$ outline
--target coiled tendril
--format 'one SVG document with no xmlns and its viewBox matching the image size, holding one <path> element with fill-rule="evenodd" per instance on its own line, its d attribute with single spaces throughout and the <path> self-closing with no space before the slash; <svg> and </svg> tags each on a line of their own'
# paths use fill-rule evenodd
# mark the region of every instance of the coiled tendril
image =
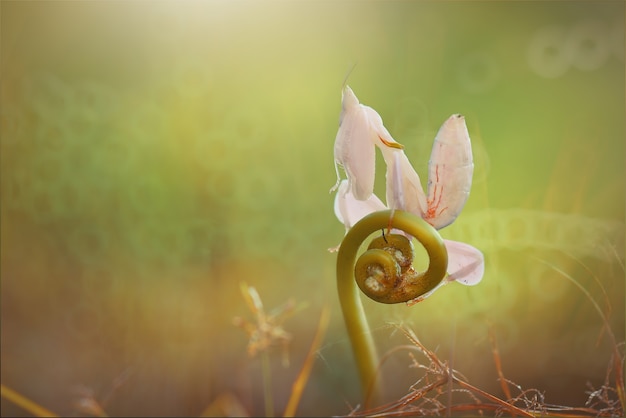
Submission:
<svg viewBox="0 0 626 418">
<path fill-rule="evenodd" d="M 337 266 L 337 285 L 343 314 L 360 374 L 363 392 L 367 402 L 379 397 L 375 382 L 378 357 L 364 312 L 358 289 L 377 302 L 390 304 L 410 301 L 429 292 L 439 285 L 446 275 L 448 260 L 447 250 L 439 233 L 423 219 L 405 211 L 396 210 L 392 215 L 391 209 L 373 213 L 363 218 L 350 229 L 344 238 L 338 251 Z M 412 265 L 413 257 L 413 248 L 411 243 L 404 235 L 393 234 L 374 239 L 370 244 L 368 250 L 357 259 L 357 254 L 361 245 L 372 233 L 388 227 L 400 230 L 417 239 L 425 248 L 429 257 L 428 269 L 424 272 L 416 272 Z"/>
<path fill-rule="evenodd" d="M 431 283 L 438 284 L 436 280 L 428 281 L 424 279 L 424 275 L 417 272 L 412 265 L 414 256 L 412 243 L 403 235 L 393 234 L 376 238 L 370 243 L 368 250 L 357 259 L 355 267 L 355 277 L 357 285 L 367 296 L 380 303 L 393 303 L 406 302 L 431 290 Z"/>
<path fill-rule="evenodd" d="M 377 302 L 390 304 L 410 301 L 434 289 L 442 280 L 446 274 L 447 264 L 447 252 L 439 233 L 423 219 L 403 211 L 395 211 L 392 220 L 390 210 L 374 213 L 362 219 L 347 233 L 339 249 L 337 275 L 345 275 L 348 269 L 353 272 L 358 286 L 366 295 Z M 401 230 L 414 237 L 423 245 L 429 255 L 429 266 L 425 272 L 417 272 L 412 265 L 414 255 L 412 243 L 403 235 L 393 234 L 376 238 L 371 242 L 367 250 L 355 261 L 357 252 L 362 242 L 371 234 L 381 229 L 388 228 L 390 224 L 392 228 Z M 339 277 L 340 281 L 348 279 Z"/>
</svg>

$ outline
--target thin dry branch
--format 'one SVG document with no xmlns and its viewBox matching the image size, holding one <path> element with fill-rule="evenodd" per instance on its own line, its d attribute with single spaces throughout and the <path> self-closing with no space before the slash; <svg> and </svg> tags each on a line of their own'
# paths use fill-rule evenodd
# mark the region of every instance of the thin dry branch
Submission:
<svg viewBox="0 0 626 418">
<path fill-rule="evenodd" d="M 395 327 L 404 334 L 411 344 L 398 346 L 390 350 L 382 359 L 381 364 L 391 356 L 399 351 L 408 351 L 411 359 L 410 368 L 419 370 L 423 373 L 411 387 L 408 393 L 395 401 L 378 407 L 365 410 L 352 410 L 349 416 L 369 416 L 378 417 L 448 415 L 455 413 L 471 413 L 483 415 L 490 410 L 496 416 L 507 415 L 529 417 L 548 415 L 558 417 L 582 417 L 587 416 L 608 417 L 621 416 L 623 411 L 619 395 L 620 385 L 611 386 L 609 382 L 620 375 L 614 365 L 624 363 L 624 357 L 616 347 L 619 357 L 610 361 L 604 384 L 600 389 L 590 388 L 588 402 L 582 407 L 573 407 L 547 404 L 543 392 L 536 389 L 524 389 L 505 377 L 501 366 L 501 362 L 494 331 L 490 329 L 490 338 L 499 380 L 507 399 L 502 399 L 471 384 L 456 370 L 449 366 L 448 362 L 439 358 L 437 354 L 423 345 L 411 329 L 399 325 Z M 451 403 L 452 392 L 468 396 L 471 401 Z M 412 352 L 418 352 L 427 359 L 425 363 L 419 361 Z M 516 389 L 517 395 L 513 395 L 512 388 Z"/>
</svg>

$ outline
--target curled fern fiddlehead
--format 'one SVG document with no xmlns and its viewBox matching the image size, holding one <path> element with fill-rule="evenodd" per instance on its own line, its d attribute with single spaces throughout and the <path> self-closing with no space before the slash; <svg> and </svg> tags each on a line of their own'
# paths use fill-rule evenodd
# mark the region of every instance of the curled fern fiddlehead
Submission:
<svg viewBox="0 0 626 418">
<path fill-rule="evenodd" d="M 337 261 L 337 284 L 342 310 L 356 359 L 366 400 L 379 397 L 375 382 L 378 358 L 371 334 L 369 330 L 359 293 L 359 287 L 369 298 L 382 303 L 398 303 L 410 301 L 427 293 L 439 285 L 446 275 L 448 256 L 442 238 L 436 230 L 421 218 L 404 211 L 396 211 L 386 210 L 373 213 L 363 218 L 348 231 L 339 249 Z M 357 259 L 357 254 L 361 245 L 372 233 L 388 227 L 402 231 L 416 238 L 427 251 L 429 258 L 429 265 L 425 272 L 418 272 L 412 267 L 413 251 L 411 242 L 402 235 L 394 234 L 374 239 L 366 252 Z"/>
<path fill-rule="evenodd" d="M 393 234 L 388 236 L 375 238 L 370 244 L 367 251 L 357 259 L 355 267 L 355 280 L 362 292 L 377 302 L 390 304 L 410 301 L 430 291 L 440 283 L 441 279 L 437 274 L 420 273 L 413 268 L 412 263 L 414 258 L 413 245 L 404 235 Z"/>
</svg>

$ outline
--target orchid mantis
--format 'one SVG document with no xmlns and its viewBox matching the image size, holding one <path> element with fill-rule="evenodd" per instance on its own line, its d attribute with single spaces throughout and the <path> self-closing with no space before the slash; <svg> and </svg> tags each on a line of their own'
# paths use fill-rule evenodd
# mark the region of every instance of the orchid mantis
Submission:
<svg viewBox="0 0 626 418">
<path fill-rule="evenodd" d="M 421 217 L 436 229 L 440 229 L 452 223 L 460 213 L 468 198 L 473 174 L 473 162 L 470 139 L 463 115 L 453 115 L 445 121 L 435 137 L 429 165 L 427 196 L 424 192 L 418 175 L 410 163 L 401 144 L 395 141 L 384 126 L 381 118 L 375 110 L 360 103 L 350 88 L 346 86 L 343 91 L 340 127 L 335 140 L 335 166 L 337 173 L 337 182 L 331 191 L 337 190 L 334 207 L 336 216 L 345 226 L 347 231 L 357 222 L 370 213 L 386 209 L 397 210 L 402 210 Z M 466 285 L 474 285 L 480 282 L 484 273 L 484 257 L 480 251 L 468 244 L 443 239 L 448 255 L 448 276 L 440 284 L 456 281 Z M 387 167 L 386 178 L 386 207 L 373 192 L 376 145 L 380 149 Z M 347 180 L 340 180 L 337 164 L 345 169 Z M 417 299 L 422 300 L 434 292 L 439 286 Z"/>
</svg>

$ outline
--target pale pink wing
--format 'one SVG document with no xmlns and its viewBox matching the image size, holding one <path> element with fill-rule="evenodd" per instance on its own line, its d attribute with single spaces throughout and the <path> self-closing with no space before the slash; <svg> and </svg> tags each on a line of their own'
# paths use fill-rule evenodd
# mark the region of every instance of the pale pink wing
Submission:
<svg viewBox="0 0 626 418">
<path fill-rule="evenodd" d="M 462 284 L 471 286 L 477 284 L 482 280 L 484 273 L 484 257 L 481 251 L 470 245 L 465 243 L 443 239 L 448 255 L 448 274 L 447 281 L 456 281 Z"/>
<path fill-rule="evenodd" d="M 436 136 L 434 142 L 429 165 L 427 210 L 424 219 L 437 229 L 441 229 L 454 221 L 464 206 L 468 198 L 472 181 L 473 167 L 473 159 L 469 134 L 463 116 L 456 114 L 447 119 L 441 127 Z"/>
<path fill-rule="evenodd" d="M 346 172 L 352 193 L 357 200 L 366 200 L 372 195 L 374 187 L 375 165 L 375 148 L 371 138 L 372 134 L 367 114 L 350 88 L 346 85 L 342 94 L 342 109 L 339 129 L 336 136 L 334 147 L 334 155 L 335 163 L 341 165 Z M 337 189 L 337 183 L 331 191 Z"/>
<path fill-rule="evenodd" d="M 386 181 L 386 194 L 387 204 L 390 209 L 407 211 L 421 217 L 424 215 L 426 208 L 426 198 L 418 175 L 412 166 L 403 150 L 388 148 L 381 148 L 387 166 Z"/>
<path fill-rule="evenodd" d="M 373 193 L 367 200 L 356 200 L 349 187 L 347 179 L 340 183 L 338 191 L 335 197 L 334 207 L 335 213 L 339 221 L 345 225 L 346 231 L 364 217 L 371 213 L 387 209 L 382 201 Z"/>
</svg>

